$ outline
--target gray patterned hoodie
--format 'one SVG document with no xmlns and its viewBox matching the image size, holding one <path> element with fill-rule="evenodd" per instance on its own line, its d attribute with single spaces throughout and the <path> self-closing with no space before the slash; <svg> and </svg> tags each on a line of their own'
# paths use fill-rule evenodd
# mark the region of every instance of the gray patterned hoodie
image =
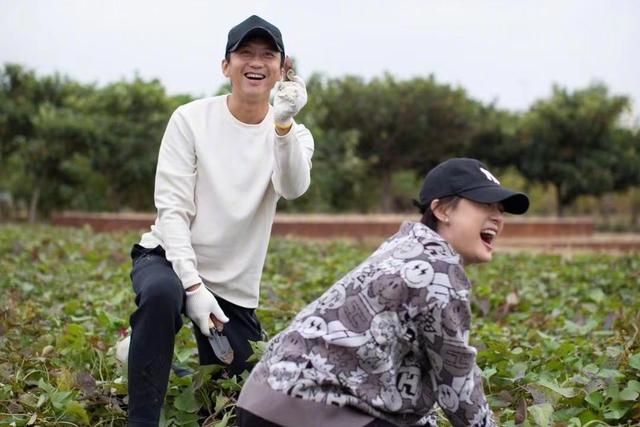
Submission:
<svg viewBox="0 0 640 427">
<path fill-rule="evenodd" d="M 265 384 L 272 390 L 297 398 L 329 405 L 348 406 L 399 425 L 424 425 L 434 423 L 433 408 L 437 402 L 454 426 L 494 426 L 495 422 L 484 395 L 480 371 L 475 362 L 477 350 L 468 344 L 470 323 L 469 282 L 461 265 L 459 255 L 436 233 L 421 223 L 405 222 L 395 235 L 381 245 L 370 257 L 332 286 L 319 298 L 302 310 L 288 327 L 270 341 L 266 352 L 251 374 L 251 381 Z"/>
</svg>

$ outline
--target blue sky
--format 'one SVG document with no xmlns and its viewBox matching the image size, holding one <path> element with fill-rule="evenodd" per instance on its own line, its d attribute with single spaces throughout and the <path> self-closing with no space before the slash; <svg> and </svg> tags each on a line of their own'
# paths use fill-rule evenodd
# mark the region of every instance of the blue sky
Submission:
<svg viewBox="0 0 640 427">
<path fill-rule="evenodd" d="M 321 2 L 276 1 L 134 0 L 124 1 L 70 0 L 0 0 L 0 62 L 18 62 L 43 74 L 58 71 L 80 81 L 102 84 L 133 77 L 136 73 L 145 79 L 159 78 L 170 93 L 187 93 L 196 96 L 212 95 L 224 81 L 220 68 L 227 32 L 234 25 L 255 12 L 281 28 L 287 51 L 297 59 L 298 72 L 304 77 L 315 71 L 334 77 L 352 74 L 370 78 L 388 71 L 400 79 L 435 74 L 438 81 L 464 87 L 472 97 L 512 110 L 525 110 L 537 99 L 549 96 L 553 82 L 571 89 L 583 87 L 594 81 L 603 81 L 613 93 L 629 95 L 634 101 L 635 117 L 640 109 L 640 1 L 630 0 L 595 1 L 531 0 L 367 1 L 325 0 Z"/>
</svg>

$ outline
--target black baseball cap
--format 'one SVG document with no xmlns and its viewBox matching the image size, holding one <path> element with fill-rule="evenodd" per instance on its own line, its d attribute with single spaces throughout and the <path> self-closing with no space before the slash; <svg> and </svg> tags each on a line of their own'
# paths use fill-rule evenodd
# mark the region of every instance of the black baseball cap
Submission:
<svg viewBox="0 0 640 427">
<path fill-rule="evenodd" d="M 488 170 L 486 166 L 476 159 L 464 158 L 452 158 L 441 163 L 434 168 L 426 175 L 419 197 L 419 202 L 414 200 L 414 204 L 423 212 L 428 208 L 433 200 L 451 196 L 459 196 L 480 203 L 501 203 L 506 213 L 523 214 L 529 209 L 529 199 L 526 194 L 513 191 L 501 186 L 500 182 Z"/>
<path fill-rule="evenodd" d="M 225 52 L 225 56 L 237 49 L 246 37 L 252 35 L 261 35 L 268 39 L 271 39 L 284 58 L 285 51 L 280 30 L 275 26 L 257 15 L 252 15 L 231 29 L 228 34 L 228 38 Z"/>
</svg>

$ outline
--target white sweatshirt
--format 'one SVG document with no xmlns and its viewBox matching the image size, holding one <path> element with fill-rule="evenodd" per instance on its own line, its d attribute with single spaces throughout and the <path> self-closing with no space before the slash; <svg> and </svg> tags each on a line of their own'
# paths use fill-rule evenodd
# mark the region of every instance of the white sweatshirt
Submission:
<svg viewBox="0 0 640 427">
<path fill-rule="evenodd" d="M 185 288 L 202 282 L 217 295 L 239 306 L 254 308 L 258 305 L 260 281 L 278 198 L 292 199 L 304 194 L 310 183 L 311 158 L 315 147 L 311 134 L 302 124 L 295 124 L 287 135 L 279 136 L 275 133 L 271 108 L 260 124 L 244 124 L 233 116 L 227 107 L 227 95 L 193 101 L 178 108 L 170 119 L 160 147 L 155 184 L 155 203 L 158 213 L 155 223 L 141 238 L 140 245 L 150 248 L 160 245 L 165 249 L 167 258 Z"/>
</svg>

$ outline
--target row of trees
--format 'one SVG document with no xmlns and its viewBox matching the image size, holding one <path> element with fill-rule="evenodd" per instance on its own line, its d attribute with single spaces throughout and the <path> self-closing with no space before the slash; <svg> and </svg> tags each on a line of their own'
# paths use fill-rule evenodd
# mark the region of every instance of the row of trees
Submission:
<svg viewBox="0 0 640 427">
<path fill-rule="evenodd" d="M 437 163 L 451 156 L 475 156 L 494 168 L 513 168 L 529 182 L 553 186 L 560 211 L 581 195 L 598 195 L 640 185 L 640 131 L 620 125 L 620 117 L 631 107 L 628 97 L 611 95 L 602 83 L 572 92 L 556 86 L 550 98 L 538 101 L 525 113 L 517 114 L 475 101 L 462 89 L 440 83 L 432 76 L 399 81 L 389 74 L 368 81 L 352 76 L 331 79 L 315 73 L 308 79 L 309 102 L 298 119 L 312 130 L 316 141 L 312 186 L 307 195 L 294 203 L 284 202 L 283 209 L 310 211 L 389 211 L 406 209 L 424 173 Z M 179 105 L 192 99 L 188 96 L 169 96 L 159 81 L 122 81 L 102 87 L 79 83 L 59 75 L 39 76 L 17 64 L 6 64 L 0 73 L 0 194 L 16 206 L 25 206 L 31 219 L 54 210 L 71 209 L 98 211 L 153 210 L 152 190 L 158 146 L 170 113 Z"/>
<path fill-rule="evenodd" d="M 169 97 L 157 80 L 146 82 L 138 78 L 131 82 L 118 82 L 102 88 L 78 83 L 59 75 L 40 77 L 18 65 L 5 65 L 0 77 L 0 191 L 10 194 L 14 204 L 28 206 L 30 219 L 35 219 L 37 213 L 46 214 L 55 209 L 112 210 L 150 210 L 149 192 L 152 187 L 158 145 L 168 118 L 174 108 L 191 98 L 183 96 Z"/>
</svg>

